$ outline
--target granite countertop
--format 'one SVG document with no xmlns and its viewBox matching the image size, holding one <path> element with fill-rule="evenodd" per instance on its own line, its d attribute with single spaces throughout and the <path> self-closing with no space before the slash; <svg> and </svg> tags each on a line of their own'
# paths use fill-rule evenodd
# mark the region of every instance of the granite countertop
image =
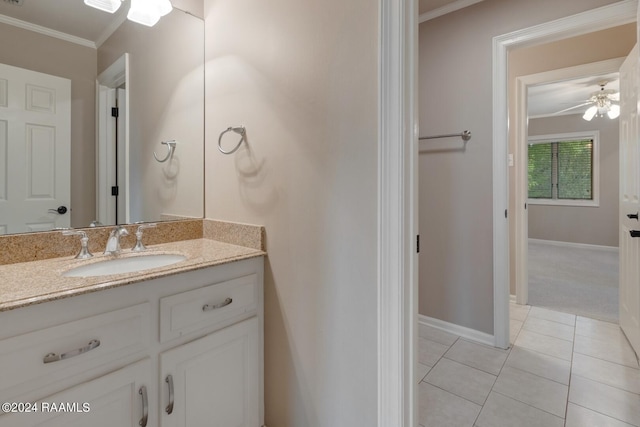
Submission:
<svg viewBox="0 0 640 427">
<path fill-rule="evenodd" d="M 115 258 L 111 255 L 95 254 L 90 260 L 77 260 L 73 257 L 66 257 L 11 264 L 0 266 L 0 312 L 50 301 L 144 281 L 240 260 L 263 256 L 265 251 L 203 238 L 200 239 L 179 241 L 148 246 L 148 250 L 140 253 L 132 253 L 128 250 L 123 250 L 119 257 L 128 257 L 152 254 L 180 254 L 186 256 L 186 260 L 167 266 L 150 269 L 139 272 L 93 277 L 63 277 L 62 273 L 76 267 Z"/>
</svg>

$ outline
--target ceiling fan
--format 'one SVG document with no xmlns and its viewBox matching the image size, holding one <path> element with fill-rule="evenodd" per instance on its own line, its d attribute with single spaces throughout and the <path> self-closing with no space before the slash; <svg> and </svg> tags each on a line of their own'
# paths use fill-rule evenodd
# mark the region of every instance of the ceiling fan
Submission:
<svg viewBox="0 0 640 427">
<path fill-rule="evenodd" d="M 554 115 L 560 114 L 571 110 L 589 105 L 591 105 L 586 111 L 583 116 L 583 119 L 588 121 L 592 120 L 594 116 L 602 117 L 606 114 L 610 119 L 614 119 L 618 117 L 620 113 L 620 107 L 618 103 L 620 99 L 620 94 L 614 90 L 608 90 L 604 88 L 608 82 L 604 81 L 600 83 L 600 90 L 593 93 L 586 102 L 557 112 Z"/>
</svg>

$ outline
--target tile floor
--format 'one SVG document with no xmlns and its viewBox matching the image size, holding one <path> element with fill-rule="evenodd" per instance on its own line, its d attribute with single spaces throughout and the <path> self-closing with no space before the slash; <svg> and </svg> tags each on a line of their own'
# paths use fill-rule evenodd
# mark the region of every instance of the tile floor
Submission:
<svg viewBox="0 0 640 427">
<path fill-rule="evenodd" d="M 425 325 L 419 326 L 419 422 L 421 427 L 609 427 L 640 426 L 640 369 L 634 353 L 617 325 L 588 318 L 535 307 L 510 304 L 512 349 L 503 350 L 478 344 Z"/>
</svg>

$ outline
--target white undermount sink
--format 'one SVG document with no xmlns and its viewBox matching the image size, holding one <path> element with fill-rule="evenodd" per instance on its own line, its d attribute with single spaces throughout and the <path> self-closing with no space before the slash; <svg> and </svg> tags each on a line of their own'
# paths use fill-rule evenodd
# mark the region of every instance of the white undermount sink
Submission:
<svg viewBox="0 0 640 427">
<path fill-rule="evenodd" d="M 156 268 L 168 266 L 185 260 L 187 256 L 176 254 L 145 254 L 147 255 L 134 256 L 111 259 L 81 266 L 69 270 L 61 274 L 65 277 L 90 277 L 130 273 Z"/>
</svg>

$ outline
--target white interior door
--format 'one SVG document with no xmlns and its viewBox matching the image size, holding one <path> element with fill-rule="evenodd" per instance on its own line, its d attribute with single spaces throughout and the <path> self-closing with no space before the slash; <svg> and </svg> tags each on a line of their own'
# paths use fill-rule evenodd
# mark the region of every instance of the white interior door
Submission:
<svg viewBox="0 0 640 427">
<path fill-rule="evenodd" d="M 71 84 L 70 80 L 16 67 L 0 64 L 0 234 L 50 230 L 55 227 L 70 227 L 70 112 Z"/>
<path fill-rule="evenodd" d="M 638 73 L 638 45 L 636 44 L 620 69 L 620 97 L 621 101 L 620 130 L 620 232 L 619 240 L 620 250 L 619 312 L 620 320 L 620 325 L 637 354 L 640 353 L 640 222 L 637 215 L 640 210 L 640 152 L 638 148 L 640 137 L 638 125 L 638 84 L 640 77 Z"/>
</svg>

